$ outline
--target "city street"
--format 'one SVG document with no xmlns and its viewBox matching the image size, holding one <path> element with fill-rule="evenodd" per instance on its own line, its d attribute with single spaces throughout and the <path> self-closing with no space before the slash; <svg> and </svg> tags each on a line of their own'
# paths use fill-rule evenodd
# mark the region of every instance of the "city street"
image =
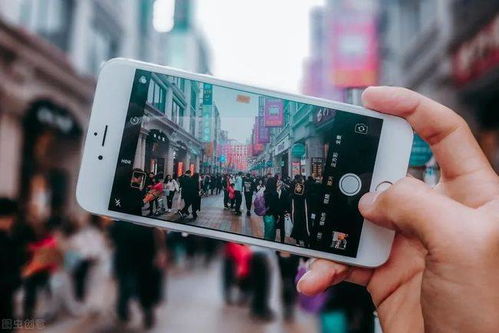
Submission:
<svg viewBox="0 0 499 333">
<path fill-rule="evenodd" d="M 213 229 L 241 234 L 261 238 L 263 238 L 263 224 L 262 217 L 256 215 L 252 212 L 250 217 L 246 217 L 246 209 L 244 197 L 241 206 L 242 216 L 237 216 L 231 211 L 223 208 L 223 192 L 218 195 L 213 195 L 201 198 L 201 210 L 198 214 L 198 218 L 193 221 L 189 218 L 179 221 L 179 216 L 175 213 L 165 214 L 160 217 L 170 221 L 177 221 L 182 222 L 186 224 L 199 226 Z M 178 200 L 177 194 L 174 201 L 174 209 L 171 211 L 174 212 L 183 207 L 183 202 Z"/>
<path fill-rule="evenodd" d="M 272 262 L 273 273 L 271 305 L 276 314 L 276 319 L 271 323 L 256 322 L 250 318 L 248 308 L 240 306 L 226 306 L 223 301 L 221 289 L 221 263 L 218 261 L 213 263 L 208 267 L 197 267 L 191 270 L 173 270 L 168 274 L 165 292 L 165 302 L 157 309 L 157 326 L 150 332 L 215 332 L 219 333 L 228 332 L 254 333 L 291 332 L 317 332 L 317 322 L 315 317 L 298 311 L 294 322 L 288 324 L 283 321 L 280 306 L 277 267 L 276 261 Z M 75 319 L 68 317 L 62 318 L 52 325 L 48 325 L 45 331 L 49 333 L 70 332 L 139 332 L 143 330 L 141 324 L 141 316 L 136 303 L 132 304 L 133 314 L 130 323 L 124 326 L 118 324 L 112 306 L 114 298 L 114 285 L 109 285 L 107 298 L 110 305 L 106 311 L 94 316 L 88 316 Z"/>
</svg>

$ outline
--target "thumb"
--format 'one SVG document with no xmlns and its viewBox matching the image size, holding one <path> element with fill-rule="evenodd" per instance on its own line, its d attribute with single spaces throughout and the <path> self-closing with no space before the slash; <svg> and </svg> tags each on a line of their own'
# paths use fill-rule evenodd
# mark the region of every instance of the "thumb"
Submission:
<svg viewBox="0 0 499 333">
<path fill-rule="evenodd" d="M 451 199 L 436 192 L 422 182 L 412 177 L 407 177 L 392 185 L 388 190 L 379 193 L 371 192 L 364 195 L 359 202 L 359 209 L 364 218 L 377 225 L 398 231 L 405 235 L 418 238 L 428 249 L 455 233 L 458 226 L 455 222 L 466 221 L 466 216 L 470 215 L 470 209 Z"/>
</svg>

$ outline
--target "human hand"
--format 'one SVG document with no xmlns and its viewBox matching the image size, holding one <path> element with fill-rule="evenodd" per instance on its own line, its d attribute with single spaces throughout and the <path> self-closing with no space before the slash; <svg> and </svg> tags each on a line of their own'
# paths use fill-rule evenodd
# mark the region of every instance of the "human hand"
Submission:
<svg viewBox="0 0 499 333">
<path fill-rule="evenodd" d="M 383 193 L 368 193 L 363 196 L 359 204 L 360 211 L 365 218 L 378 225 L 396 230 L 392 251 L 387 263 L 375 269 L 359 268 L 322 260 L 313 261 L 310 269 L 298 283 L 298 290 L 305 294 L 317 294 L 329 286 L 345 280 L 366 286 L 375 304 L 384 332 L 498 332 L 499 325 L 499 179 L 486 159 L 465 121 L 450 109 L 416 93 L 402 88 L 384 87 L 374 87 L 366 90 L 362 96 L 366 107 L 405 118 L 422 138 L 431 145 L 432 150 L 441 168 L 441 178 L 439 184 L 433 188 L 413 178 L 402 179 Z"/>
</svg>

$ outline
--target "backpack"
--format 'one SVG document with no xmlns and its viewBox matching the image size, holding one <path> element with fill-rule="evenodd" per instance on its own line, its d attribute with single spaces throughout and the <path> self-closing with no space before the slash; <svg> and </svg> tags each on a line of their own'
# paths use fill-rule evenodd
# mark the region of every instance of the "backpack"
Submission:
<svg viewBox="0 0 499 333">
<path fill-rule="evenodd" d="M 265 216 L 267 210 L 264 197 L 264 192 L 265 191 L 261 190 L 256 194 L 253 204 L 254 204 L 254 211 L 256 215 L 261 216 Z"/>
</svg>

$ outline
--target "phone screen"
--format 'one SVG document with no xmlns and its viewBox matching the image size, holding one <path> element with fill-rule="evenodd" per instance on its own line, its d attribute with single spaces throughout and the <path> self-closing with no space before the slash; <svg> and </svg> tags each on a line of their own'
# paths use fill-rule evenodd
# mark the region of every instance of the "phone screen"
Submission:
<svg viewBox="0 0 499 333">
<path fill-rule="evenodd" d="M 369 191 L 383 123 L 383 119 L 248 92 L 226 87 L 143 70 L 136 70 L 125 123 L 109 205 L 109 210 L 227 232 L 353 257 L 357 255 L 363 220 L 357 207 L 360 196 Z"/>
</svg>

